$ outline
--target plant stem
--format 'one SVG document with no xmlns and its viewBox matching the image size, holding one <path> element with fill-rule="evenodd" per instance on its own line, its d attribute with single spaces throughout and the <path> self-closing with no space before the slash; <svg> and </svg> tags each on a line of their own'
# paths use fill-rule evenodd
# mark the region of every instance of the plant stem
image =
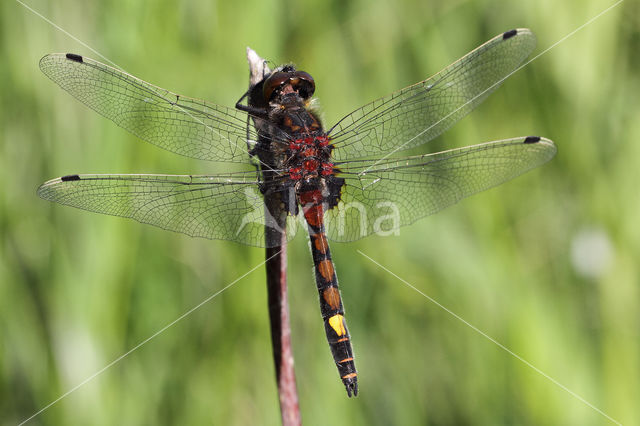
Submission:
<svg viewBox="0 0 640 426">
<path fill-rule="evenodd" d="M 273 353 L 278 392 L 283 426 L 301 426 L 301 421 L 294 367 L 294 362 L 291 344 L 291 336 L 287 292 L 287 251 L 286 224 L 287 214 L 282 207 L 281 200 L 276 197 L 265 197 L 265 218 L 266 266 L 267 291 Z M 265 61 L 252 50 L 248 48 L 247 54 L 250 70 L 250 89 L 264 78 L 270 71 Z M 249 105 L 253 97 L 249 96 Z"/>
<path fill-rule="evenodd" d="M 286 271 L 287 271 L 286 244 L 285 234 L 282 233 L 283 245 L 266 249 L 266 255 L 268 260 L 266 264 L 268 301 L 273 352 L 283 426 L 296 426 L 301 424 L 301 419 L 295 377 L 294 362 L 291 344 L 291 334 L 288 305 Z"/>
</svg>

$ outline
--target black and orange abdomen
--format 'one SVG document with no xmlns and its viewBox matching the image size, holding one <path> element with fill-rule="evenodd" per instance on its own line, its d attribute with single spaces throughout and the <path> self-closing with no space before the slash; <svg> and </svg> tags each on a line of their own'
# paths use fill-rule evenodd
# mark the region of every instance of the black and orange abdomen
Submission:
<svg viewBox="0 0 640 426">
<path fill-rule="evenodd" d="M 349 396 L 356 395 L 358 391 L 357 380 L 357 375 L 350 338 L 344 317 L 344 311 L 338 286 L 338 282 L 325 232 L 324 221 L 324 213 L 320 189 L 307 189 L 299 194 L 299 199 L 309 229 L 311 250 L 313 257 L 316 282 L 319 295 L 321 312 L 324 322 L 326 335 L 341 378 Z"/>
</svg>

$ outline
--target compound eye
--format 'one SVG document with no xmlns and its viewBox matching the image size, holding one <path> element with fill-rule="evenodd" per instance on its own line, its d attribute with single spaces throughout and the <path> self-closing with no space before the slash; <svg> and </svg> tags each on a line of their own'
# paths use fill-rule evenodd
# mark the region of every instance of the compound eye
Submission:
<svg viewBox="0 0 640 426">
<path fill-rule="evenodd" d="M 275 72 L 268 77 L 264 83 L 263 88 L 263 94 L 264 98 L 268 103 L 273 95 L 275 90 L 279 88 L 287 82 L 291 77 L 291 73 L 287 72 Z"/>
<path fill-rule="evenodd" d="M 304 99 L 310 98 L 313 94 L 315 90 L 315 84 L 314 80 L 312 76 L 306 72 L 302 71 L 296 71 L 292 73 L 291 79 L 291 84 L 294 90 L 296 90 L 300 96 Z"/>
</svg>

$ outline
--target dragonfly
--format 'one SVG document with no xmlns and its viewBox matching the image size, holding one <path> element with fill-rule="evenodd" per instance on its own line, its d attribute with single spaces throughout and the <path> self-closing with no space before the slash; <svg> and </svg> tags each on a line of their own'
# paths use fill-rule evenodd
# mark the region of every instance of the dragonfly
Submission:
<svg viewBox="0 0 640 426">
<path fill-rule="evenodd" d="M 358 376 L 335 268 L 328 241 L 349 242 L 374 234 L 387 234 L 450 206 L 463 198 L 498 185 L 549 161 L 557 153 L 553 141 L 539 136 L 516 137 L 423 155 L 397 156 L 399 152 L 430 142 L 475 108 L 526 60 L 535 47 L 536 38 L 529 29 L 514 29 L 496 36 L 431 77 L 362 106 L 340 119 L 333 127 L 324 128 L 313 102 L 315 82 L 311 75 L 289 64 L 265 71 L 232 108 L 176 94 L 109 66 L 77 54 L 52 54 L 42 57 L 40 67 L 44 74 L 84 104 L 141 139 L 174 153 L 200 160 L 247 164 L 249 170 L 207 175 L 124 174 L 73 174 L 46 181 L 36 192 L 44 199 L 98 213 L 125 217 L 190 236 L 233 241 L 251 246 L 272 247 L 282 243 L 269 235 L 282 235 L 289 242 L 301 223 L 308 232 L 324 328 L 337 369 L 349 397 L 358 395 Z"/>
</svg>

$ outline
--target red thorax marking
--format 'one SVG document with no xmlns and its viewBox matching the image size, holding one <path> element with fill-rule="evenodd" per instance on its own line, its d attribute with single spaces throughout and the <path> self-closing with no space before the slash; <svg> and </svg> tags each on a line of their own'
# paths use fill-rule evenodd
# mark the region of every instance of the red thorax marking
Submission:
<svg viewBox="0 0 640 426">
<path fill-rule="evenodd" d="M 318 162 L 317 160 L 309 159 L 310 160 L 305 160 L 303 163 L 303 167 L 307 172 L 311 172 L 315 171 L 318 167 Z"/>
<path fill-rule="evenodd" d="M 296 139 L 290 142 L 289 147 L 291 150 L 296 151 L 302 149 L 304 145 L 311 146 L 315 144 L 320 147 L 326 147 L 329 143 L 329 139 L 326 135 L 314 136 L 316 137 L 308 136 L 302 138 Z"/>
<path fill-rule="evenodd" d="M 329 138 L 325 135 L 324 135 L 316 138 L 319 144 L 319 146 L 324 147 L 328 145 L 329 143 Z"/>
<path fill-rule="evenodd" d="M 301 167 L 297 167 L 289 170 L 289 174 L 291 179 L 294 180 L 300 180 L 302 177 L 302 169 Z"/>
<path fill-rule="evenodd" d="M 290 142 L 289 148 L 297 158 L 303 160 L 300 167 L 293 167 L 289 169 L 289 175 L 292 180 L 300 180 L 307 177 L 320 175 L 325 176 L 331 176 L 334 172 L 333 163 L 323 163 L 318 160 L 319 153 L 319 149 L 329 145 L 329 138 L 325 135 L 307 136 L 296 139 Z"/>
<path fill-rule="evenodd" d="M 322 163 L 321 168 L 321 173 L 323 176 L 327 176 L 333 174 L 333 163 Z"/>
</svg>

